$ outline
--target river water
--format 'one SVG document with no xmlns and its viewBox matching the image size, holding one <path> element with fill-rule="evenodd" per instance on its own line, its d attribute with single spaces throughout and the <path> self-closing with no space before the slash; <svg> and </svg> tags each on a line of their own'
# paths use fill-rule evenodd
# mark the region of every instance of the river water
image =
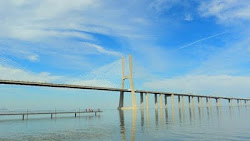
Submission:
<svg viewBox="0 0 250 141">
<path fill-rule="evenodd" d="M 176 140 L 193 141 L 197 140 L 206 141 L 225 140 L 250 141 L 250 107 L 244 106 L 237 106 L 231 107 L 225 106 L 223 107 L 202 107 L 204 108 L 193 107 L 162 109 L 154 110 L 156 109 L 142 110 L 126 110 L 122 111 L 114 110 L 104 110 L 101 114 L 96 116 L 93 114 L 83 114 L 75 118 L 74 115 L 57 115 L 57 118 L 50 119 L 50 115 L 39 116 L 29 116 L 29 120 L 22 120 L 20 116 L 15 117 L 15 119 L 9 117 L 0 119 L 0 140 L 62 140 L 100 141 L 98 140 L 107 141 L 151 141 Z"/>
</svg>

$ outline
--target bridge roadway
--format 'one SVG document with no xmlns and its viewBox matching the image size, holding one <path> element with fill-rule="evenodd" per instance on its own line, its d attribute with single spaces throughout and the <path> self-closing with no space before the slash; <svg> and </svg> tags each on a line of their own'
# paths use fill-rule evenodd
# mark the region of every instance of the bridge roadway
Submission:
<svg viewBox="0 0 250 141">
<path fill-rule="evenodd" d="M 4 80 L 0 80 L 0 84 L 15 85 L 33 86 L 46 87 L 62 88 L 79 89 L 93 90 L 110 91 L 127 92 L 131 92 L 131 90 L 127 89 L 113 88 L 105 87 L 87 86 L 78 85 L 66 84 L 45 83 L 41 82 L 34 82 L 22 81 Z M 172 94 L 176 96 L 182 96 L 199 97 L 208 98 L 219 99 L 236 100 L 245 100 L 249 101 L 250 99 L 250 98 L 240 98 L 228 97 L 210 96 L 203 95 L 189 94 L 174 93 L 168 92 L 151 91 L 141 90 L 137 90 L 134 92 L 139 93 L 157 94 L 162 94 L 166 95 L 171 96 Z"/>
<path fill-rule="evenodd" d="M 0 113 L 0 116 L 13 116 L 22 115 L 22 117 L 23 121 L 26 115 L 28 118 L 28 115 L 51 115 L 51 120 L 53 117 L 53 115 L 68 114 L 74 114 L 75 118 L 76 117 L 78 113 L 80 117 L 80 114 L 87 113 L 95 113 L 95 117 L 97 114 L 98 113 L 100 113 L 104 111 L 97 110 L 95 111 L 70 111 L 56 112 L 52 111 L 54 112 L 24 112 L 8 113 Z"/>
</svg>

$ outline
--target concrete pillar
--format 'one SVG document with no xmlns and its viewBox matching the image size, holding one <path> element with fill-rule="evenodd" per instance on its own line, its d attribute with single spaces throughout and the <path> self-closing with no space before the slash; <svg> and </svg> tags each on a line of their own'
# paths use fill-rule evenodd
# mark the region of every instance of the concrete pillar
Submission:
<svg viewBox="0 0 250 141">
<path fill-rule="evenodd" d="M 242 106 L 242 100 L 240 100 L 240 106 Z"/>
<path fill-rule="evenodd" d="M 155 109 L 158 109 L 158 103 L 157 98 L 157 94 L 155 94 Z"/>
<path fill-rule="evenodd" d="M 209 104 L 211 108 L 212 104 L 212 98 L 209 98 L 210 102 L 209 103 L 211 104 Z"/>
<path fill-rule="evenodd" d="M 200 106 L 200 97 L 197 97 L 198 105 L 199 108 Z"/>
<path fill-rule="evenodd" d="M 173 123 L 175 120 L 175 107 L 174 98 L 174 94 L 172 94 L 171 97 L 171 105 L 172 119 Z"/>
<path fill-rule="evenodd" d="M 129 76 L 130 80 L 129 78 L 130 82 L 131 95 L 132 103 L 132 108 L 136 109 L 137 108 L 136 101 L 135 92 L 133 78 L 132 62 L 132 55 L 129 55 Z"/>
<path fill-rule="evenodd" d="M 201 108 L 202 107 L 204 106 L 203 101 L 203 97 L 200 97 Z"/>
<path fill-rule="evenodd" d="M 216 106 L 219 106 L 219 101 L 216 97 Z"/>
<path fill-rule="evenodd" d="M 192 95 L 192 107 L 195 107 L 194 98 Z"/>
<path fill-rule="evenodd" d="M 188 98 L 189 107 L 191 107 L 191 97 L 189 95 Z"/>
<path fill-rule="evenodd" d="M 229 103 L 229 107 L 230 105 L 232 108 L 233 104 L 233 99 L 228 99 Z"/>
<path fill-rule="evenodd" d="M 163 94 L 160 94 L 160 109 L 163 109 Z"/>
<path fill-rule="evenodd" d="M 141 91 L 140 96 L 140 106 L 142 110 L 144 108 L 143 97 L 143 93 Z"/>
<path fill-rule="evenodd" d="M 167 105 L 167 95 L 164 95 L 165 103 L 165 108 L 169 107 Z"/>
<path fill-rule="evenodd" d="M 185 107 L 184 100 L 184 96 L 181 97 L 182 105 L 183 110 Z"/>
<path fill-rule="evenodd" d="M 120 97 L 118 109 L 121 109 L 124 105 L 124 92 L 122 91 L 120 91 Z"/>
<path fill-rule="evenodd" d="M 171 103 L 173 109 L 174 107 L 174 94 L 172 94 L 171 97 Z"/>
<path fill-rule="evenodd" d="M 178 106 L 180 109 L 180 96 L 178 96 Z"/>
<path fill-rule="evenodd" d="M 209 104 L 208 97 L 206 97 L 206 106 L 209 107 Z"/>
<path fill-rule="evenodd" d="M 239 100 L 237 98 L 237 104 L 239 107 Z"/>
<path fill-rule="evenodd" d="M 121 70 L 122 68 L 122 75 L 121 88 L 124 89 L 125 77 L 125 68 L 124 61 L 124 57 L 122 57 L 121 62 L 122 66 Z M 120 91 L 120 97 L 118 109 L 121 109 L 124 105 L 124 91 Z"/>
<path fill-rule="evenodd" d="M 146 109 L 150 108 L 149 107 L 149 94 L 147 92 L 145 95 L 146 105 Z"/>
<path fill-rule="evenodd" d="M 184 96 L 181 97 L 182 99 L 181 98 L 182 102 L 182 111 L 183 119 L 185 122 L 185 102 L 184 104 L 185 100 L 185 97 Z"/>
</svg>

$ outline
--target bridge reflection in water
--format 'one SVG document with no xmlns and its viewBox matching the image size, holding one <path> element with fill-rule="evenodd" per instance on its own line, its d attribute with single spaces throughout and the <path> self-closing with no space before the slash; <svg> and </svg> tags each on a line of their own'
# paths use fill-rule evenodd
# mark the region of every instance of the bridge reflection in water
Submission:
<svg viewBox="0 0 250 141">
<path fill-rule="evenodd" d="M 201 106 L 197 107 L 193 106 L 187 107 L 177 107 L 171 106 L 171 109 L 167 108 L 163 108 L 157 109 L 154 108 L 150 109 L 146 108 L 144 109 L 124 110 L 119 110 L 121 140 L 123 141 L 132 140 L 130 141 L 140 140 L 135 136 L 140 132 L 150 132 L 154 127 L 156 131 L 157 130 L 168 129 L 169 127 L 173 127 L 177 124 L 183 126 L 187 124 L 195 125 L 196 124 L 202 124 L 202 122 L 207 122 L 207 123 L 215 121 L 221 121 L 225 115 L 231 119 L 233 114 L 240 114 L 243 110 L 247 110 L 248 106 L 240 106 L 234 107 L 230 106 L 228 107 L 218 106 L 214 107 L 210 106 L 204 107 Z M 237 111 L 239 113 L 233 113 Z M 126 123 L 124 122 L 126 118 Z M 131 115 L 131 118 L 128 117 Z"/>
</svg>

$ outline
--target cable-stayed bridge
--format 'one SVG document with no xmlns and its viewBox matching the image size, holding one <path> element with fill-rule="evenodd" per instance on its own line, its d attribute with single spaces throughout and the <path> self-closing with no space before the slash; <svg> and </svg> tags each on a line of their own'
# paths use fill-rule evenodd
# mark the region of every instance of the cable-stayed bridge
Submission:
<svg viewBox="0 0 250 141">
<path fill-rule="evenodd" d="M 216 106 L 221 106 L 221 100 L 228 100 L 230 106 L 233 106 L 233 100 L 237 101 L 238 105 L 242 105 L 242 100 L 246 105 L 250 100 L 250 99 L 246 98 L 225 97 L 217 96 L 204 95 L 183 93 L 177 93 L 161 91 L 137 90 L 134 85 L 134 78 L 138 74 L 133 71 L 132 57 L 130 54 L 129 58 L 122 58 L 121 60 L 115 61 L 111 63 L 93 71 L 87 74 L 82 75 L 72 78 L 68 77 L 56 76 L 52 76 L 47 73 L 34 73 L 23 67 L 11 60 L 4 58 L 0 58 L 0 84 L 11 85 L 23 85 L 27 86 L 48 87 L 60 88 L 81 89 L 95 90 L 106 91 L 116 91 L 120 96 L 119 104 L 118 109 L 134 109 L 138 108 L 136 103 L 136 99 L 135 94 L 140 93 L 140 108 L 144 108 L 144 94 L 145 96 L 145 102 L 146 108 L 148 108 L 149 98 L 148 94 L 153 94 L 155 99 L 155 108 L 158 108 L 158 98 L 159 96 L 160 108 L 167 108 L 168 101 L 168 97 L 170 97 L 172 105 L 174 104 L 174 96 L 178 97 L 178 104 L 180 107 L 180 104 L 184 105 L 184 97 L 187 97 L 188 99 L 189 106 L 194 106 L 194 98 L 197 98 L 198 106 L 203 106 L 203 99 L 206 99 L 206 106 L 211 106 L 212 99 L 216 100 Z M 124 107 L 124 93 L 131 93 L 132 107 Z M 125 83 L 125 79 L 129 79 L 129 83 Z M 125 64 L 125 60 L 129 60 L 128 63 Z"/>
</svg>

